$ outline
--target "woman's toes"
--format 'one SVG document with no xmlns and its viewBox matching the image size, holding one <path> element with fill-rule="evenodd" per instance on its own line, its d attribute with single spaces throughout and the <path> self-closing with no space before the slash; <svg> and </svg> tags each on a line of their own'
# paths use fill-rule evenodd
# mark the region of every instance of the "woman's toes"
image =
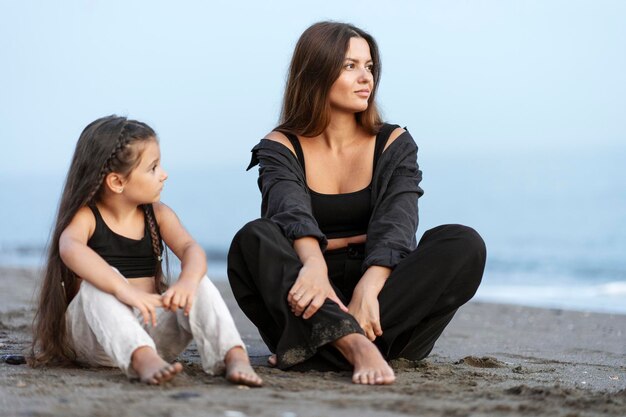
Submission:
<svg viewBox="0 0 626 417">
<path fill-rule="evenodd" d="M 273 367 L 275 367 L 277 364 L 277 358 L 275 354 L 273 354 L 269 356 L 268 361 L 269 365 Z"/>
<path fill-rule="evenodd" d="M 369 382 L 370 385 L 374 385 L 377 383 L 376 380 L 376 371 L 371 371 L 369 374 L 368 378 Z"/>
<path fill-rule="evenodd" d="M 368 384 L 368 374 L 365 372 L 361 374 L 360 379 L 360 383 L 363 384 Z"/>
<path fill-rule="evenodd" d="M 384 379 L 381 371 L 376 371 L 374 375 L 374 380 L 376 384 L 382 384 L 384 383 Z"/>
<path fill-rule="evenodd" d="M 395 373 L 394 375 L 392 371 L 391 373 L 387 375 L 384 379 L 384 383 L 386 384 L 390 384 L 394 382 L 395 380 Z"/>
</svg>

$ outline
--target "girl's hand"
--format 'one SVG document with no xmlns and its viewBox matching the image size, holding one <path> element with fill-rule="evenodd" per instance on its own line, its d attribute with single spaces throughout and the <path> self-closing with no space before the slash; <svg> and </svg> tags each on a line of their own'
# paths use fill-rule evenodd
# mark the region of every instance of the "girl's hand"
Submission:
<svg viewBox="0 0 626 417">
<path fill-rule="evenodd" d="M 163 305 L 160 294 L 149 293 L 139 289 L 125 282 L 125 285 L 121 285 L 114 293 L 115 297 L 123 303 L 136 308 L 141 312 L 145 324 L 151 323 L 153 327 L 156 326 L 157 319 L 156 308 L 163 307 Z"/>
<path fill-rule="evenodd" d="M 380 322 L 380 312 L 378 299 L 376 294 L 372 292 L 363 292 L 355 291 L 351 300 L 348 306 L 349 311 L 355 318 L 364 331 L 367 338 L 372 341 L 383 334 Z"/>
<path fill-rule="evenodd" d="M 348 312 L 348 309 L 337 296 L 328 279 L 326 266 L 323 260 L 314 258 L 304 263 L 299 273 L 297 280 L 289 291 L 287 301 L 293 313 L 297 316 L 301 316 L 305 319 L 312 317 L 323 304 L 327 298 L 337 303 L 343 311 Z"/>
<path fill-rule="evenodd" d="M 169 288 L 166 292 L 162 294 L 162 298 L 163 306 L 173 312 L 176 312 L 178 308 L 184 308 L 184 316 L 188 316 L 194 301 L 198 283 L 191 280 L 181 279 L 179 277 L 179 280 Z"/>
</svg>

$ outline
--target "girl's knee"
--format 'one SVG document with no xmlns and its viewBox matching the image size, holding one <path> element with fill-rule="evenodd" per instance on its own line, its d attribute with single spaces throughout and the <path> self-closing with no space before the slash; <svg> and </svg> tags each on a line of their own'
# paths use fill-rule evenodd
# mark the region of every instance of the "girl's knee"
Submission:
<svg viewBox="0 0 626 417">
<path fill-rule="evenodd" d="M 215 285 L 210 280 L 206 274 L 200 281 L 197 288 L 196 293 L 196 300 L 210 299 L 216 296 L 216 295 L 220 295 L 219 291 Z"/>
<path fill-rule="evenodd" d="M 110 294 L 108 294 L 99 289 L 87 281 L 83 280 L 80 286 L 79 292 L 83 298 L 92 299 L 94 298 L 105 297 Z"/>
<path fill-rule="evenodd" d="M 120 301 L 112 294 L 106 292 L 99 289 L 93 285 L 86 281 L 82 281 L 79 292 L 80 296 L 81 295 L 84 305 L 100 305 L 98 306 L 117 304 L 125 306 L 127 305 Z"/>
</svg>

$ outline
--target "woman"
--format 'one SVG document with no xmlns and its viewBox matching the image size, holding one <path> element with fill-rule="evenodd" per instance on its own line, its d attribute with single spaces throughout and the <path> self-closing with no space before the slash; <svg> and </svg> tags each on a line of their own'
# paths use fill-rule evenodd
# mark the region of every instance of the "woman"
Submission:
<svg viewBox="0 0 626 417">
<path fill-rule="evenodd" d="M 368 384 L 391 384 L 396 377 L 385 360 L 400 358 L 416 360 L 426 357 L 458 308 L 473 296 L 481 280 L 486 256 L 484 242 L 474 230 L 460 225 L 445 225 L 427 231 L 417 246 L 415 235 L 418 222 L 417 199 L 424 193 L 418 185 L 422 175 L 417 165 L 417 147 L 407 130 L 383 123 L 376 106 L 375 95 L 380 76 L 380 61 L 376 43 L 369 34 L 351 25 L 333 22 L 320 22 L 309 27 L 302 35 L 295 48 L 285 92 L 280 125 L 254 147 L 250 168 L 259 163 L 259 184 L 262 194 L 262 218 L 247 224 L 235 236 L 229 252 L 228 276 L 235 296 L 242 310 L 258 328 L 263 339 L 275 355 L 269 361 L 283 370 L 313 358 L 323 360 L 336 367 L 353 366 L 353 383 Z"/>
</svg>

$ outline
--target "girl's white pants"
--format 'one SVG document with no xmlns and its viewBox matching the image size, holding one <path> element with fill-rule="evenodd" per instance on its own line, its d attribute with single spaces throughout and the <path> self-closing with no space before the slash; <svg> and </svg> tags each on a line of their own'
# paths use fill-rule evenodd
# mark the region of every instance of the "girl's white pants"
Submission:
<svg viewBox="0 0 626 417">
<path fill-rule="evenodd" d="M 245 346 L 236 328 L 232 317 L 219 292 L 212 282 L 205 276 L 199 283 L 189 316 L 185 316 L 182 309 L 175 312 L 161 308 L 157 308 L 157 323 L 155 327 L 150 324 L 144 324 L 141 313 L 118 300 L 115 296 L 102 291 L 85 281 L 81 283 L 80 290 L 68 307 L 66 314 L 66 323 L 69 340 L 75 350 L 78 361 L 87 365 L 120 367 L 129 377 L 135 377 L 136 373 L 130 365 L 133 352 L 139 347 L 148 346 L 156 350 L 163 359 L 170 362 L 184 350 L 192 339 L 196 342 L 204 371 L 212 375 L 224 372 L 224 356 L 232 347 L 241 346 L 245 351 Z"/>
</svg>

